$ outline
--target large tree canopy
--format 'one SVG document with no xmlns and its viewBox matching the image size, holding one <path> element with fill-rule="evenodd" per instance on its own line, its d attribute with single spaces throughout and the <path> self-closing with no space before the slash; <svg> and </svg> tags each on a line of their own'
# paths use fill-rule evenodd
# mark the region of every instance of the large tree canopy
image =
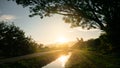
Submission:
<svg viewBox="0 0 120 68">
<path fill-rule="evenodd" d="M 120 6 L 120 1 L 118 0 L 113 1 L 115 0 L 13 0 L 18 4 L 20 4 L 25 7 L 28 6 L 30 7 L 30 12 L 33 13 L 29 16 L 39 15 L 42 19 L 45 16 L 50 16 L 52 14 L 57 14 L 64 15 L 64 18 L 62 18 L 66 21 L 65 22 L 73 24 L 71 25 L 74 26 L 79 26 L 91 28 L 92 27 L 96 28 L 96 26 L 101 28 L 102 30 L 104 29 L 106 24 L 108 25 L 113 19 L 117 17 L 118 19 L 120 14 L 118 14 Z"/>
<path fill-rule="evenodd" d="M 118 39 L 116 38 L 120 38 L 120 36 L 118 35 L 120 35 L 119 31 L 120 29 L 119 25 L 120 11 L 120 0 L 14 0 L 12 0 L 17 2 L 15 3 L 22 5 L 24 7 L 29 6 L 30 8 L 30 13 L 31 13 L 30 17 L 37 15 L 39 15 L 42 19 L 45 16 L 51 16 L 53 14 L 59 14 L 64 16 L 64 18 L 62 19 L 64 19 L 66 23 L 70 23 L 71 25 L 71 27 L 75 27 L 80 26 L 84 28 L 84 27 L 89 29 L 92 28 L 100 28 L 100 29 L 105 31 L 107 33 L 110 40 L 110 42 L 114 43 L 116 43 L 112 45 L 120 44 Z"/>
</svg>

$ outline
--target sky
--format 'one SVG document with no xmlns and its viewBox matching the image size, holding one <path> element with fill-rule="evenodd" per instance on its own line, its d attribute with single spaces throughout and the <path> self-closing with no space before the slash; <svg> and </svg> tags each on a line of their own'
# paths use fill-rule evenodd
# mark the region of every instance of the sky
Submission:
<svg viewBox="0 0 120 68">
<path fill-rule="evenodd" d="M 84 38 L 82 39 L 87 40 L 93 38 L 98 38 L 100 36 L 101 32 L 100 30 L 96 29 L 88 30 L 84 30 L 79 27 L 75 28 L 70 28 L 70 24 L 64 23 L 64 22 L 61 15 L 54 15 L 50 17 L 45 17 L 42 19 L 41 20 L 39 16 L 32 17 L 32 18 L 28 16 L 30 14 L 29 9 L 28 7 L 24 8 L 20 5 L 18 5 L 14 2 L 5 0 L 0 0 L 0 21 L 5 21 L 10 22 L 8 23 L 14 22 L 14 24 L 24 31 L 26 36 L 28 36 L 32 38 L 38 43 L 48 44 L 57 42 L 57 40 L 61 38 L 65 38 L 69 41 L 76 41 L 77 36 L 79 38 Z"/>
</svg>

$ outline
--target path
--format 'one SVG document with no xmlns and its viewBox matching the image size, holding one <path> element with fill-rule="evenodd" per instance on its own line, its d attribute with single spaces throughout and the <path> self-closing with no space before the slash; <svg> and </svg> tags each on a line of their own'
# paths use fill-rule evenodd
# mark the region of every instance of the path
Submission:
<svg viewBox="0 0 120 68">
<path fill-rule="evenodd" d="M 11 62 L 13 62 L 24 59 L 28 59 L 41 56 L 46 54 L 58 52 L 61 52 L 63 50 L 56 50 L 54 51 L 44 52 L 31 54 L 26 55 L 17 57 L 10 58 L 2 59 L 0 60 L 0 64 Z"/>
</svg>

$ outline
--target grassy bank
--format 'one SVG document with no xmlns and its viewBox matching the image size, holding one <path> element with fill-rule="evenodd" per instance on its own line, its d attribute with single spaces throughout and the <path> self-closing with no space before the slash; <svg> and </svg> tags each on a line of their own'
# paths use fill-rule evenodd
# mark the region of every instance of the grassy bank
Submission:
<svg viewBox="0 0 120 68">
<path fill-rule="evenodd" d="M 46 54 L 39 57 L 34 58 L 30 59 L 22 60 L 15 62 L 2 64 L 1 63 L 0 68 L 40 68 L 48 64 L 56 59 L 61 55 L 64 53 L 62 52 L 57 52 L 59 51 L 52 53 L 50 53 Z"/>
<path fill-rule="evenodd" d="M 87 51 L 83 50 L 77 50 L 73 51 L 71 56 L 67 62 L 65 66 L 65 68 L 120 68 L 120 61 L 119 63 L 120 59 L 119 57 L 115 57 L 112 55 L 104 55 L 91 51 L 89 51 L 85 50 Z"/>
</svg>

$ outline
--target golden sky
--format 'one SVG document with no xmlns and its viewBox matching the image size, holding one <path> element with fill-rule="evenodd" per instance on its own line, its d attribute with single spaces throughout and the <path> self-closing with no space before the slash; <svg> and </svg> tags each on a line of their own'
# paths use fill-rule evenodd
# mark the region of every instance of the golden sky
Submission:
<svg viewBox="0 0 120 68">
<path fill-rule="evenodd" d="M 100 35 L 101 31 L 99 30 L 83 30 L 80 28 L 70 28 L 70 25 L 63 22 L 65 21 L 62 20 L 62 16 L 58 15 L 54 15 L 50 17 L 46 17 L 42 19 L 41 20 L 39 16 L 36 16 L 31 18 L 27 16 L 31 13 L 29 13 L 29 9 L 27 8 L 23 8 L 22 6 L 18 5 L 17 4 L 13 2 L 9 2 L 5 0 L 0 0 L 0 21 L 2 21 L 2 20 L 10 22 L 14 22 L 15 25 L 19 27 L 25 32 L 26 36 L 30 36 L 36 41 L 39 43 L 47 44 L 52 43 L 59 42 L 61 38 L 65 40 L 66 39 L 68 41 L 75 41 L 76 39 L 76 37 L 83 38 L 85 40 L 92 38 L 96 38 Z"/>
</svg>

